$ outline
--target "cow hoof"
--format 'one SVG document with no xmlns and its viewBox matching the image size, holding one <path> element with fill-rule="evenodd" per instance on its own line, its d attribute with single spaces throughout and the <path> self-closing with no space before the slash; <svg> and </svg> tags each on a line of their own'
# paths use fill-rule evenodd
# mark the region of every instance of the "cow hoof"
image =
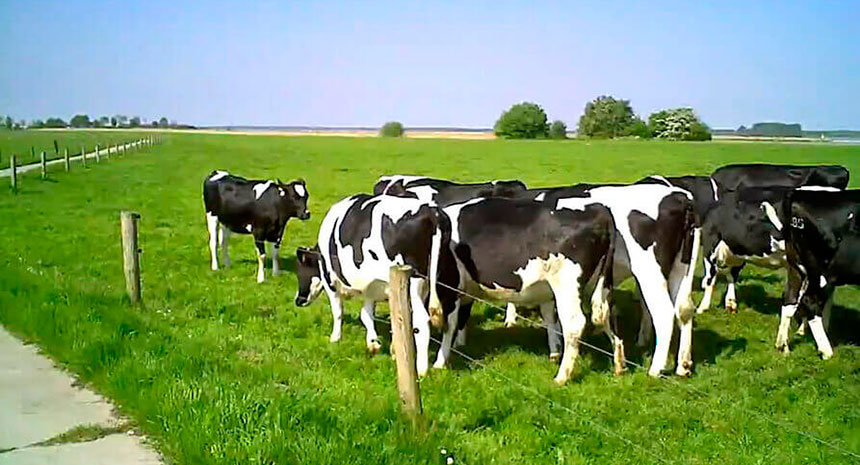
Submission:
<svg viewBox="0 0 860 465">
<path fill-rule="evenodd" d="M 626 367 L 622 366 L 623 367 L 615 367 L 614 374 L 614 376 L 619 377 L 625 374 L 627 370 Z"/>
<path fill-rule="evenodd" d="M 699 307 L 696 311 L 697 314 L 703 314 L 708 309 L 706 308 Z"/>
<path fill-rule="evenodd" d="M 557 377 L 559 376 L 555 377 L 553 381 L 559 386 L 561 386 L 565 385 L 568 380 L 568 378 L 564 377 Z"/>
<path fill-rule="evenodd" d="M 437 362 L 433 364 L 433 368 L 439 370 L 443 370 L 447 368 L 447 366 L 445 363 L 441 363 Z"/>
<path fill-rule="evenodd" d="M 342 336 L 333 334 L 330 336 L 330 342 L 333 343 L 339 342 Z"/>
<path fill-rule="evenodd" d="M 550 362 L 554 364 L 558 364 L 560 360 L 561 356 L 559 353 L 551 353 L 549 356 L 549 358 Z"/>
<path fill-rule="evenodd" d="M 805 324 L 801 324 L 798 328 L 795 334 L 798 336 L 805 336 L 806 332 L 806 326 Z"/>
<path fill-rule="evenodd" d="M 515 326 L 515 321 L 506 320 L 504 324 L 505 326 L 505 328 L 511 328 Z"/>
<path fill-rule="evenodd" d="M 733 300 L 728 300 L 730 301 L 726 301 L 726 311 L 729 313 L 737 313 L 738 309 L 738 307 L 737 302 Z"/>
<path fill-rule="evenodd" d="M 683 363 L 678 365 L 676 369 L 676 375 L 680 377 L 692 377 L 692 363 L 687 363 Z"/>
<path fill-rule="evenodd" d="M 212 271 L 218 271 L 219 269 L 217 265 L 212 265 L 211 268 Z"/>
<path fill-rule="evenodd" d="M 823 360 L 828 360 L 833 357 L 833 352 L 821 352 L 821 356 Z"/>
<path fill-rule="evenodd" d="M 422 378 L 427 376 L 428 370 L 427 368 L 422 368 L 424 369 L 418 369 L 417 372 L 418 376 Z"/>
<path fill-rule="evenodd" d="M 273 276 L 279 276 L 281 274 L 280 270 L 273 270 L 272 275 Z"/>
</svg>

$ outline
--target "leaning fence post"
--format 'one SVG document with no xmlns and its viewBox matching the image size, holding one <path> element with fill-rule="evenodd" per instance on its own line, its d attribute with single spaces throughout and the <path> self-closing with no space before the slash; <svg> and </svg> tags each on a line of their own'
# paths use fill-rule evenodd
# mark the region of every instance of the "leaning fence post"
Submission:
<svg viewBox="0 0 860 465">
<path fill-rule="evenodd" d="M 67 146 L 64 150 L 65 171 L 68 172 L 70 171 L 70 161 L 69 150 Z"/>
<path fill-rule="evenodd" d="M 40 155 L 41 172 L 41 176 L 43 180 L 47 179 L 47 167 L 46 152 L 42 151 Z"/>
<path fill-rule="evenodd" d="M 12 191 L 17 192 L 17 174 L 16 161 L 16 157 L 13 153 L 10 157 L 11 182 Z"/>
<path fill-rule="evenodd" d="M 82 146 L 81 149 L 81 154 L 83 167 L 86 168 L 86 157 L 85 146 Z"/>
<path fill-rule="evenodd" d="M 127 291 L 130 301 L 134 304 L 140 303 L 141 298 L 139 254 L 140 254 L 138 235 L 138 220 L 140 216 L 137 212 L 122 211 L 120 215 L 121 219 L 121 233 L 123 256 L 123 266 Z"/>
<path fill-rule="evenodd" d="M 97 143 L 95 147 L 95 152 L 96 162 L 99 163 L 100 161 L 100 155 L 99 146 Z"/>
<path fill-rule="evenodd" d="M 389 302 L 391 314 L 391 323 L 393 334 L 393 341 L 397 370 L 397 382 L 402 408 L 412 420 L 414 424 L 422 412 L 422 408 L 416 366 L 416 353 L 408 288 L 409 278 L 412 268 L 407 265 L 397 266 L 390 267 L 389 278 Z"/>
</svg>

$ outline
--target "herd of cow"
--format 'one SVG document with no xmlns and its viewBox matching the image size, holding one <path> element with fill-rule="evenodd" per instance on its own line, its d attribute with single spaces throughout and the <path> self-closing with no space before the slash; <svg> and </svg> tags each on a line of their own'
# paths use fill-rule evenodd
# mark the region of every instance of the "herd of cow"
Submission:
<svg viewBox="0 0 860 465">
<path fill-rule="evenodd" d="M 615 373 L 623 372 L 626 361 L 613 304 L 613 286 L 633 276 L 644 308 L 638 343 L 642 345 L 654 334 L 656 341 L 649 374 L 656 377 L 665 369 L 675 326 L 681 329 L 675 374 L 686 377 L 692 370 L 692 323 L 696 308 L 691 298 L 696 264 L 701 251 L 704 265 L 704 296 L 697 312 L 708 309 L 719 269 L 726 270 L 729 283 L 724 305 L 731 313 L 737 309 L 735 285 L 746 262 L 774 268 L 785 267 L 788 271 L 776 347 L 787 352 L 791 319 L 798 319 L 800 332 L 808 325 L 824 359 L 833 355 L 825 328 L 836 285 L 860 283 L 860 228 L 855 217 L 860 209 L 860 191 L 845 190 L 850 176 L 845 167 L 747 164 L 721 167 L 709 176 L 649 177 L 632 184 L 593 184 L 531 189 L 519 180 L 464 184 L 418 176 L 383 176 L 370 194 L 355 194 L 332 205 L 322 222 L 316 246 L 296 250 L 298 287 L 295 304 L 304 307 L 325 290 L 333 316 L 332 343 L 341 339 L 343 299 L 359 295 L 364 301 L 360 318 L 366 329 L 366 345 L 374 353 L 382 348 L 374 324 L 375 303 L 388 299 L 389 267 L 407 263 L 413 270 L 409 282 L 417 355 L 417 371 L 423 376 L 428 370 L 431 325 L 444 331 L 434 367 L 444 368 L 453 346 L 465 344 L 467 323 L 474 298 L 507 302 L 506 324 L 515 321 L 517 308 L 539 308 L 547 328 L 550 357 L 561 362 L 555 381 L 561 385 L 570 378 L 589 313 L 592 325 L 603 330 L 613 345 Z M 277 275 L 279 244 L 289 217 L 308 218 L 306 182 L 251 181 L 217 170 L 206 178 L 203 191 L 213 271 L 218 269 L 218 246 L 225 266 L 229 264 L 227 245 L 230 233 L 253 234 L 258 254 L 258 282 L 265 279 L 266 242 L 272 242 L 272 272 Z M 582 300 L 590 294 L 590 312 L 583 312 Z"/>
</svg>

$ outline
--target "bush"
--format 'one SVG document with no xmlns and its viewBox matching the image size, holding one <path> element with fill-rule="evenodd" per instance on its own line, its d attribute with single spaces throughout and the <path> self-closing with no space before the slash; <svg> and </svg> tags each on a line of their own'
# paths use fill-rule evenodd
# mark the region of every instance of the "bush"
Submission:
<svg viewBox="0 0 860 465">
<path fill-rule="evenodd" d="M 628 127 L 624 135 L 638 137 L 644 139 L 649 139 L 653 137 L 653 135 L 647 123 L 637 116 L 634 120 L 633 124 Z"/>
<path fill-rule="evenodd" d="M 49 128 L 64 128 L 68 126 L 65 121 L 64 121 L 60 118 L 49 118 L 44 122 L 44 127 Z"/>
<path fill-rule="evenodd" d="M 543 109 L 538 105 L 530 102 L 523 102 L 513 105 L 510 109 L 503 113 L 494 125 L 494 132 L 497 137 L 516 139 L 529 139 L 546 137 L 549 129 L 547 121 L 547 116 Z"/>
<path fill-rule="evenodd" d="M 694 141 L 711 140 L 711 135 L 710 131 L 706 125 L 700 121 L 691 108 L 676 108 L 674 109 L 663 110 L 650 114 L 649 119 L 648 126 L 654 137 L 672 140 L 681 140 Z"/>
<path fill-rule="evenodd" d="M 403 125 L 399 122 L 395 121 L 384 123 L 379 132 L 380 137 L 400 137 L 403 135 L 404 131 Z"/>
<path fill-rule="evenodd" d="M 586 104 L 585 110 L 578 124 L 578 134 L 589 137 L 606 138 L 612 138 L 629 134 L 631 126 L 635 123 L 636 118 L 628 100 L 622 100 L 609 96 L 600 96 L 594 100 Z"/>
<path fill-rule="evenodd" d="M 90 126 L 90 120 L 88 115 L 82 114 L 74 115 L 70 121 L 70 126 L 77 128 L 85 128 Z"/>
<path fill-rule="evenodd" d="M 550 126 L 549 131 L 549 137 L 553 139 L 567 139 L 567 129 L 566 125 L 563 121 L 559 120 L 554 120 Z"/>
</svg>

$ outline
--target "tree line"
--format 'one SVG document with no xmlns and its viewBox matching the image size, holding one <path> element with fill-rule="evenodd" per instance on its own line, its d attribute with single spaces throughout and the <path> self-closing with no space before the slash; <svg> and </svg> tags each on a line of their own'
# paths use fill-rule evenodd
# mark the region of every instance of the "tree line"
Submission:
<svg viewBox="0 0 860 465">
<path fill-rule="evenodd" d="M 629 100 L 617 99 L 611 96 L 600 96 L 586 104 L 584 111 L 578 122 L 577 133 L 578 137 L 601 138 L 634 137 L 645 139 L 655 138 L 671 140 L 683 140 L 698 141 L 711 139 L 711 131 L 698 117 L 692 108 L 675 108 L 662 110 L 652 113 L 646 121 L 635 114 Z M 537 103 L 523 102 L 514 105 L 503 113 L 494 125 L 494 132 L 497 137 L 506 138 L 549 138 L 562 139 L 567 137 L 567 126 L 561 119 L 549 123 L 546 113 Z"/>
<path fill-rule="evenodd" d="M 17 121 L 11 116 L 0 117 L 0 124 L 5 128 L 10 130 L 25 129 L 54 128 L 136 128 L 143 127 L 166 128 L 185 128 L 190 126 L 180 124 L 165 117 L 146 123 L 142 123 L 141 118 L 137 116 L 129 117 L 125 115 L 103 116 L 91 119 L 87 114 L 76 114 L 67 122 L 58 117 L 51 117 L 44 120 L 36 119 L 29 122 L 22 119 Z"/>
</svg>

